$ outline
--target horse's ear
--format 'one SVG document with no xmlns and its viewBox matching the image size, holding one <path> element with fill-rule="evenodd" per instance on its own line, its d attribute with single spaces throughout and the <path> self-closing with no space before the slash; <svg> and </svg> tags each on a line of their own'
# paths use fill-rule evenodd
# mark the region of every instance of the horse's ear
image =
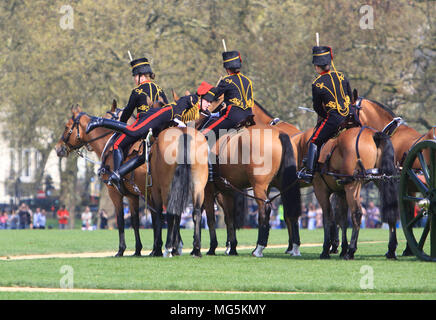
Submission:
<svg viewBox="0 0 436 320">
<path fill-rule="evenodd" d="M 72 115 L 76 115 L 81 112 L 81 108 L 79 104 L 76 104 L 71 106 L 71 112 L 74 114 Z"/>
<path fill-rule="evenodd" d="M 171 89 L 174 101 L 177 102 L 179 100 L 179 96 L 177 94 L 174 89 Z"/>
<path fill-rule="evenodd" d="M 358 98 L 358 92 L 356 88 L 353 90 L 353 102 L 352 102 L 354 105 L 357 100 Z"/>
<path fill-rule="evenodd" d="M 111 112 L 115 113 L 114 112 L 116 111 L 117 107 L 117 102 L 114 98 L 113 100 L 111 110 Z"/>
</svg>

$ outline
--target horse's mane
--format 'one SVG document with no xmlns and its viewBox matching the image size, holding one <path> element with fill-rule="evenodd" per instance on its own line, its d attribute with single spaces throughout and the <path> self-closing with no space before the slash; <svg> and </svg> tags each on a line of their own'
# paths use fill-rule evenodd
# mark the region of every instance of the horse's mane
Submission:
<svg viewBox="0 0 436 320">
<path fill-rule="evenodd" d="M 255 100 L 254 101 L 258 108 L 261 109 L 265 114 L 271 118 L 276 118 L 270 113 L 261 105 Z"/>
<path fill-rule="evenodd" d="M 394 118 L 396 117 L 395 113 L 388 107 L 384 105 L 379 102 L 369 99 L 365 99 L 375 104 L 387 112 Z"/>
</svg>

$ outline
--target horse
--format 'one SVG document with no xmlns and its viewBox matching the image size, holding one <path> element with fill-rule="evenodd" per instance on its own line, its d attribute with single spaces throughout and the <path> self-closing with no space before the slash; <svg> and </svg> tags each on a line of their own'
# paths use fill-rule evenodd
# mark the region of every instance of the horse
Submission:
<svg viewBox="0 0 436 320">
<path fill-rule="evenodd" d="M 422 134 L 406 124 L 401 118 L 397 117 L 391 109 L 379 102 L 369 99 L 363 98 L 359 98 L 356 90 L 353 91 L 354 98 L 359 106 L 358 111 L 359 119 L 363 125 L 370 126 L 376 130 L 383 131 L 390 135 L 395 154 L 395 164 L 400 169 L 410 149 L 421 140 L 430 140 L 435 138 L 435 127 Z M 342 216 L 341 220 L 345 220 L 343 216 L 347 214 L 347 208 L 343 198 L 338 197 L 335 201 L 343 208 L 335 212 L 338 216 Z M 347 225 L 343 224 L 341 227 L 343 231 L 342 242 L 346 244 L 346 231 Z M 420 161 L 417 159 L 413 164 L 412 168 L 418 170 L 422 169 Z M 414 255 L 406 244 L 406 248 L 403 252 L 403 256 Z M 410 202 L 409 212 L 413 215 L 414 207 Z M 429 155 L 423 153 L 423 157 L 428 161 Z"/>
<path fill-rule="evenodd" d="M 132 214 L 132 226 L 134 230 L 136 243 L 134 256 L 140 256 L 142 248 L 139 232 L 139 198 L 145 193 L 155 195 L 151 199 L 153 203 L 159 204 L 159 199 L 154 190 L 161 190 L 159 182 L 179 184 L 179 171 L 179 163 L 175 163 L 168 167 L 165 162 L 155 162 L 151 161 L 150 165 L 154 171 L 155 183 L 149 192 L 146 192 L 146 178 L 148 173 L 146 164 L 135 169 L 131 181 L 123 184 L 124 194 L 129 200 L 130 207 Z M 104 128 L 98 128 L 86 135 L 85 130 L 91 118 L 78 106 L 73 106 L 72 111 L 72 116 L 66 124 L 64 133 L 55 147 L 58 157 L 66 157 L 71 151 L 79 149 L 85 145 L 89 145 L 100 158 L 108 145 L 109 135 L 113 132 Z M 119 249 L 115 257 L 123 256 L 126 247 L 124 233 L 124 218 L 122 204 L 123 195 L 112 186 L 107 185 L 110 196 L 115 208 L 119 233 Z M 161 219 L 162 207 L 152 212 L 153 219 L 154 243 L 150 256 L 162 256 L 162 246 L 161 233 L 162 223 Z M 174 248 L 176 241 L 181 242 L 178 226 L 171 218 L 172 231 L 167 234 L 167 244 Z M 172 188 L 170 193 L 165 196 L 163 203 L 167 205 L 167 199 L 171 204 L 170 209 L 177 213 L 179 209 L 173 210 L 174 206 L 178 207 L 177 188 Z M 203 176 L 194 171 L 200 167 L 191 161 L 194 165 L 188 164 L 188 168 L 192 170 L 180 176 L 184 179 L 191 177 L 197 178 Z M 167 143 L 161 142 L 161 144 L 154 144 L 155 152 L 151 150 L 155 157 L 160 157 L 165 148 L 156 148 Z M 116 108 L 116 102 L 114 101 L 111 111 L 106 113 L 113 119 L 118 119 L 119 113 Z M 180 150 L 188 154 L 196 154 L 190 150 L 175 149 L 175 157 L 179 157 Z M 201 201 L 202 196 L 197 194 L 198 186 L 192 198 Z M 194 238 L 194 244 L 199 244 L 198 226 Z M 169 170 L 162 176 L 162 166 Z M 168 172 L 173 173 L 174 177 L 173 182 L 169 177 Z M 105 159 L 110 163 L 111 154 L 109 153 Z M 207 164 L 200 168 L 207 173 Z M 186 190 L 190 189 L 196 183 L 191 183 Z M 108 177 L 108 173 L 104 173 L 102 178 Z M 196 255 L 195 245 L 192 255 Z M 199 218 L 195 215 L 194 224 Z M 132 153 L 126 160 L 128 161 L 133 155 Z M 172 254 L 181 253 L 173 250 Z M 176 247 L 180 250 L 180 244 Z M 198 207 L 197 202 L 194 207 Z"/>
<path fill-rule="evenodd" d="M 226 134 L 221 136 L 215 141 L 208 141 L 212 158 L 219 159 L 214 166 L 215 178 L 206 185 L 204 207 L 206 211 L 211 240 L 210 248 L 207 254 L 214 255 L 217 244 L 215 229 L 214 204 L 215 194 L 219 193 L 218 200 L 224 211 L 227 230 L 226 255 L 237 255 L 237 243 L 235 225 L 234 201 L 233 194 L 238 193 L 245 193 L 241 190 L 253 187 L 253 197 L 256 201 L 259 209 L 258 220 L 258 237 L 255 249 L 252 252 L 252 256 L 263 257 L 263 250 L 267 245 L 269 234 L 270 200 L 268 196 L 270 187 L 276 187 L 280 192 L 284 208 L 285 217 L 293 224 L 297 223 L 301 212 L 300 192 L 296 175 L 296 168 L 293 147 L 288 135 L 271 126 L 259 123 L 246 127 L 242 126 L 238 130 L 232 129 Z M 196 128 L 201 128 L 208 118 L 203 115 L 196 122 Z M 215 111 L 216 104 L 209 107 L 209 111 Z M 266 171 L 261 169 L 267 167 Z"/>
<path fill-rule="evenodd" d="M 73 151 L 78 150 L 84 146 L 89 146 L 97 155 L 100 159 L 106 147 L 113 132 L 104 128 L 98 128 L 88 134 L 85 133 L 87 125 L 90 121 L 90 117 L 86 113 L 81 110 L 80 106 L 76 105 L 71 107 L 72 117 L 66 122 L 64 131 L 61 137 L 55 146 L 58 157 L 67 157 Z M 108 193 L 114 206 L 117 219 L 119 238 L 119 249 L 114 257 L 122 257 L 126 248 L 124 229 L 123 196 L 113 186 L 105 185 L 108 189 Z M 141 256 L 142 245 L 139 232 L 139 195 L 133 191 L 125 196 L 128 198 L 132 220 L 132 226 L 135 236 L 135 251 L 133 256 Z M 112 105 L 112 109 L 105 116 L 112 118 L 117 118 L 118 114 L 116 106 L 116 101 L 114 100 Z M 137 170 L 144 173 L 144 168 L 138 168 Z M 112 163 L 110 154 L 107 160 Z"/>
<path fill-rule="evenodd" d="M 164 256 L 172 256 L 173 252 L 177 252 L 179 240 L 179 228 L 181 215 L 192 200 L 193 206 L 194 236 L 193 249 L 190 254 L 195 257 L 201 257 L 201 216 L 205 190 L 208 177 L 208 165 L 207 161 L 208 151 L 206 138 L 201 133 L 190 127 L 183 128 L 171 127 L 161 132 L 151 148 L 151 159 L 150 166 L 153 179 L 151 190 L 151 204 L 156 210 L 154 220 L 158 220 L 164 206 L 166 206 L 168 227 L 167 239 Z"/>
<path fill-rule="evenodd" d="M 318 184 L 315 188 L 315 179 L 313 180 L 314 188 L 319 191 L 315 193 L 319 201 L 323 203 L 323 213 L 327 212 L 327 221 L 331 221 L 331 231 L 325 230 L 325 239 L 321 258 L 328 258 L 330 253 L 336 253 L 339 242 L 337 234 L 336 222 L 332 222 L 331 209 L 329 198 L 330 194 L 337 195 L 330 200 L 335 204 L 336 210 L 335 220 L 339 223 L 342 228 L 343 232 L 342 250 L 340 256 L 352 260 L 357 244 L 358 231 L 356 225 L 353 229 L 353 245 L 350 249 L 346 237 L 346 229 L 348 222 L 347 217 L 348 207 L 349 203 L 353 208 L 355 215 L 360 211 L 360 204 L 357 196 L 349 197 L 353 192 L 360 193 L 361 183 L 355 182 L 353 187 L 332 187 L 332 185 L 326 193 L 329 178 L 324 175 L 322 180 L 316 182 Z M 307 152 L 307 142 L 313 134 L 313 128 L 303 132 L 296 130 L 295 126 L 282 121 L 277 122 L 265 109 L 258 104 L 253 108 L 256 118 L 266 123 L 270 123 L 276 126 L 282 126 L 279 129 L 292 134 L 291 138 L 297 160 L 297 168 L 301 169 L 303 157 Z M 382 202 L 385 204 L 382 211 L 384 211 L 390 222 L 390 242 L 387 256 L 391 258 L 395 255 L 396 239 L 395 230 L 392 229 L 396 215 L 393 208 L 398 208 L 398 204 L 387 199 L 389 194 L 394 195 L 398 192 L 391 182 L 383 182 L 383 184 L 388 186 L 389 193 L 382 190 Z M 371 129 L 365 128 L 359 137 L 360 142 L 368 141 L 372 147 L 371 151 L 374 155 L 374 150 L 386 149 L 386 158 L 393 157 L 387 137 L 376 135 L 378 146 L 373 138 L 369 139 Z M 365 163 L 363 167 L 371 168 L 378 163 L 379 168 L 384 172 L 388 172 L 391 176 L 395 171 L 390 160 L 386 160 L 386 165 L 381 168 L 381 156 L 379 160 L 371 162 Z M 343 150 L 351 150 L 351 154 L 356 154 L 355 150 L 362 148 L 356 145 L 353 149 L 350 143 L 344 144 L 348 140 L 352 141 L 353 137 L 349 133 L 358 130 L 355 128 L 347 134 L 348 139 L 341 139 Z M 337 172 L 338 174 L 350 177 L 354 174 L 354 170 L 348 169 L 348 172 Z M 348 161 L 356 163 L 352 158 L 356 156 L 348 155 L 349 160 L 342 159 L 342 164 Z M 333 142 L 329 142 L 323 149 L 325 159 L 328 146 Z M 291 228 L 298 230 L 298 225 L 291 226 L 287 223 L 288 230 Z M 338 147 L 336 146 L 330 148 L 330 152 L 341 150 L 332 150 Z M 331 246 L 330 251 L 326 250 L 329 242 Z M 309 185 L 303 183 L 299 186 L 304 187 Z M 332 153 L 329 158 L 331 162 L 333 154 Z M 347 189 L 349 194 L 348 198 L 346 197 Z M 360 166 L 354 169 L 361 170 Z M 354 143 L 357 143 L 355 136 Z M 291 243 L 291 236 L 288 241 Z M 323 161 L 322 156 L 319 161 Z M 335 161 L 336 155 L 333 158 Z"/>
</svg>

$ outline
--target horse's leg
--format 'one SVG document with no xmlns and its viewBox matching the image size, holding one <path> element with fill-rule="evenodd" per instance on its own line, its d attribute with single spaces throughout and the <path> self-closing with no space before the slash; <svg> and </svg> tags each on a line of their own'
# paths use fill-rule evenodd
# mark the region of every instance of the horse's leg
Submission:
<svg viewBox="0 0 436 320">
<path fill-rule="evenodd" d="M 320 179 L 315 179 L 319 181 L 314 182 L 314 191 L 320 205 L 322 209 L 323 219 L 324 238 L 323 249 L 322 253 L 320 255 L 320 259 L 330 259 L 331 235 L 331 224 L 335 223 L 330 203 L 330 192 L 328 186 Z"/>
<path fill-rule="evenodd" d="M 194 184 L 194 191 L 192 196 L 194 209 L 193 213 L 194 229 L 194 234 L 193 249 L 191 255 L 195 257 L 201 257 L 201 226 L 202 210 L 202 206 L 205 197 L 204 193 L 204 189 L 200 185 Z"/>
<path fill-rule="evenodd" d="M 163 222 L 162 207 L 162 203 L 159 201 L 152 201 L 152 205 L 154 210 L 151 211 L 152 217 L 153 234 L 154 236 L 153 248 L 150 254 L 148 255 L 153 256 L 161 256 L 163 255 L 162 250 L 162 228 Z"/>
<path fill-rule="evenodd" d="M 173 246 L 175 239 L 175 233 L 176 215 L 171 213 L 167 212 L 166 216 L 167 220 L 167 238 L 166 242 L 165 247 L 164 257 L 172 257 L 173 253 Z"/>
<path fill-rule="evenodd" d="M 180 226 L 181 216 L 177 215 L 175 215 L 174 220 L 172 240 L 172 254 L 173 256 L 177 256 L 181 255 L 181 247 L 179 251 L 179 245 L 181 241 L 180 228 Z"/>
<path fill-rule="evenodd" d="M 130 203 L 131 215 L 132 227 L 134 231 L 135 237 L 135 252 L 132 256 L 141 256 L 142 244 L 140 238 L 139 228 L 140 224 L 139 217 L 139 198 L 136 196 L 131 196 L 128 198 Z"/>
<path fill-rule="evenodd" d="M 205 192 L 204 209 L 206 210 L 208 229 L 209 227 L 210 243 L 210 248 L 206 255 L 215 255 L 215 251 L 218 245 L 216 234 L 216 225 L 214 207 L 214 193 L 213 186 L 210 182 L 206 185 Z"/>
<path fill-rule="evenodd" d="M 267 186 L 257 186 L 253 188 L 253 193 L 256 198 L 256 200 L 258 207 L 258 238 L 256 246 L 252 253 L 253 256 L 259 257 L 263 257 L 263 250 L 267 245 L 269 234 L 270 226 L 269 222 L 270 218 L 271 207 L 269 203 L 268 204 L 260 199 L 267 199 Z"/>
<path fill-rule="evenodd" d="M 222 194 L 221 203 L 224 211 L 226 227 L 227 229 L 227 236 L 226 249 L 225 253 L 228 255 L 237 255 L 236 245 L 237 247 L 236 231 L 234 223 L 234 199 L 232 193 L 225 193 L 227 194 Z"/>
<path fill-rule="evenodd" d="M 338 223 L 341 229 L 342 236 L 341 243 L 341 250 L 340 257 L 344 257 L 348 250 L 347 230 L 348 226 L 348 208 L 345 195 L 345 194 L 340 193 L 342 194 L 337 194 L 337 204 L 335 213 L 335 217 L 336 223 Z"/>
<path fill-rule="evenodd" d="M 117 220 L 118 231 L 119 235 L 119 249 L 115 257 L 122 257 L 126 248 L 124 228 L 124 219 L 123 202 L 123 198 L 119 193 L 114 187 L 108 187 L 108 192 L 111 199 L 113 203 Z"/>
<path fill-rule="evenodd" d="M 354 259 L 354 255 L 357 249 L 357 244 L 360 227 L 361 224 L 362 210 L 360 202 L 360 198 L 361 182 L 355 181 L 345 186 L 345 190 L 348 207 L 349 207 L 351 212 L 352 228 L 352 234 L 348 250 L 343 259 L 349 260 L 350 259 Z"/>
<path fill-rule="evenodd" d="M 348 221 L 348 209 L 344 193 L 335 193 L 332 197 L 334 204 L 332 208 L 334 212 L 335 221 L 334 228 L 332 226 L 332 245 L 331 253 L 336 253 L 338 248 L 339 244 L 339 230 L 338 225 L 340 226 L 342 235 L 341 246 L 341 250 L 340 257 L 343 257 L 346 253 L 348 249 L 347 233 Z M 332 251 L 336 251 L 336 252 L 332 252 Z"/>
</svg>

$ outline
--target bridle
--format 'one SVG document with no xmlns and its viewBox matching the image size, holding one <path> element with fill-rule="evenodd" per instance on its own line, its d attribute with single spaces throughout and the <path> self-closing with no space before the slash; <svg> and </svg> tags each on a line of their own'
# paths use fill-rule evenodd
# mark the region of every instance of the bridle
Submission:
<svg viewBox="0 0 436 320">
<path fill-rule="evenodd" d="M 87 141 L 82 140 L 80 133 L 80 120 L 83 115 L 88 115 L 84 112 L 80 112 L 76 117 L 72 116 L 71 118 L 73 122 L 73 124 L 66 134 L 66 136 L 64 131 L 64 133 L 61 138 L 61 139 L 68 149 L 68 152 L 80 149 L 85 145 L 90 152 L 92 149 L 89 143 L 91 143 L 107 136 L 114 133 L 109 131 L 97 137 Z M 75 146 L 69 142 L 71 136 L 75 128 L 77 129 L 77 133 L 76 138 L 79 144 Z M 118 114 L 121 109 L 117 109 L 116 112 L 106 111 L 111 115 L 112 119 L 118 119 Z"/>
</svg>

